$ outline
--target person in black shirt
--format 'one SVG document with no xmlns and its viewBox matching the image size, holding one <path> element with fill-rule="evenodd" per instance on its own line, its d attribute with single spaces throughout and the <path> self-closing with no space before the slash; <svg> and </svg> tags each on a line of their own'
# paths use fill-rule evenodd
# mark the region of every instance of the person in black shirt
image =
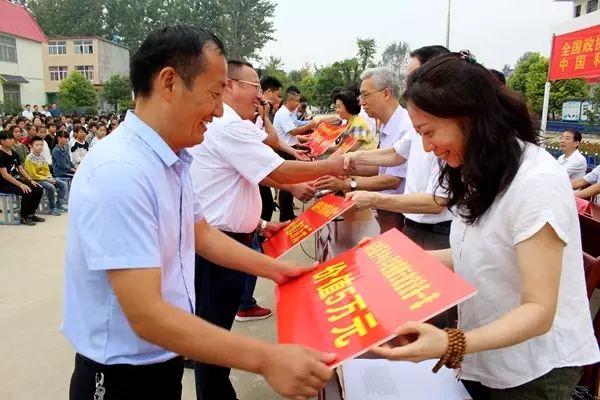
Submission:
<svg viewBox="0 0 600 400">
<path fill-rule="evenodd" d="M 3 131 L 0 134 L 0 193 L 11 193 L 22 197 L 20 210 L 21 220 L 21 224 L 29 226 L 35 225 L 38 222 L 44 222 L 44 219 L 36 216 L 35 212 L 39 205 L 43 192 L 42 187 L 30 177 L 24 169 L 17 156 L 12 150 L 15 140 L 11 132 Z M 24 179 L 27 184 L 19 180 L 18 177 Z"/>
</svg>

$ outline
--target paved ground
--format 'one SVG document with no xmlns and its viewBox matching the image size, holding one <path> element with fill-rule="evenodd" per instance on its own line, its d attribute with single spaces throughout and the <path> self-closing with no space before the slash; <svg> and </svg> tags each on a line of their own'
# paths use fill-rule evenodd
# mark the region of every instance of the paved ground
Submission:
<svg viewBox="0 0 600 400">
<path fill-rule="evenodd" d="M 67 216 L 58 217 L 48 216 L 47 221 L 34 227 L 16 226 L 0 226 L 0 400 L 63 400 L 67 398 L 69 380 L 72 369 L 74 352 L 59 331 L 62 313 L 64 256 Z M 269 400 L 282 399 L 270 390 L 261 377 L 236 371 L 233 375 L 234 384 L 241 400 Z M 263 321 L 236 323 L 234 331 L 271 341 L 275 341 L 275 317 Z M 256 296 L 262 306 L 273 307 L 273 283 L 259 279 Z M 184 378 L 184 400 L 195 400 L 193 372 L 186 370 Z M 295 260 L 307 262 L 311 261 L 298 249 L 288 256 Z"/>
</svg>

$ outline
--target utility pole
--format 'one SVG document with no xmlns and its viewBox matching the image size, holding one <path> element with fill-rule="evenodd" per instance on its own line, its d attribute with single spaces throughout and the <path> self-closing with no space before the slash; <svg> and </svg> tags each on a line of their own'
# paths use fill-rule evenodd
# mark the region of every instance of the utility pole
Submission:
<svg viewBox="0 0 600 400">
<path fill-rule="evenodd" d="M 447 23 L 446 42 L 446 48 L 450 49 L 450 34 L 451 14 L 451 0 L 448 0 L 448 6 Z"/>
</svg>

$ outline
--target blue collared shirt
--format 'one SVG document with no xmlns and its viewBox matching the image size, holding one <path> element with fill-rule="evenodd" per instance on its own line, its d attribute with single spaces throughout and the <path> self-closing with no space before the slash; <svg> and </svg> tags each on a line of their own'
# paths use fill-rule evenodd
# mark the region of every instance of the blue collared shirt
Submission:
<svg viewBox="0 0 600 400">
<path fill-rule="evenodd" d="M 127 363 L 137 365 L 157 363 L 173 358 L 176 354 L 145 341 L 136 335 L 129 324 L 108 279 L 107 269 L 161 268 L 162 276 L 161 288 L 164 301 L 191 313 L 195 302 L 194 283 L 194 222 L 203 218 L 198 204 L 194 202 L 189 168 L 193 158 L 184 149 L 175 154 L 157 133 L 130 111 L 123 122 L 111 135 L 99 142 L 83 161 L 73 180 L 70 192 L 66 263 L 63 333 L 77 352 L 97 362 L 105 364 Z"/>
</svg>

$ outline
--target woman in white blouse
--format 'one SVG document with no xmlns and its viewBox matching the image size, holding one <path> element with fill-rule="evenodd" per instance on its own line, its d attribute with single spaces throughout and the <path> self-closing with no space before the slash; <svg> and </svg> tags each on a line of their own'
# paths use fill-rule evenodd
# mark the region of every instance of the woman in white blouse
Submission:
<svg viewBox="0 0 600 400">
<path fill-rule="evenodd" d="M 584 366 L 600 360 L 598 345 L 594 336 L 586 294 L 578 217 L 569 179 L 557 162 L 538 145 L 537 131 L 524 101 L 518 96 L 495 84 L 492 76 L 466 52 L 441 56 L 424 65 L 409 76 L 404 96 L 413 125 L 422 137 L 424 148 L 444 161 L 439 182 L 449 191 L 448 207 L 456 210 L 457 216 L 452 225 L 450 239 L 451 249 L 431 252 L 479 290 L 475 296 L 459 305 L 459 332 L 467 342 L 464 351 L 448 345 L 456 340 L 444 331 L 428 324 L 408 323 L 399 330 L 398 347 L 384 346 L 372 350 L 387 359 L 418 361 L 453 356 L 465 354 L 461 371 L 463 381 L 474 400 L 489 399 L 534 400 L 538 399 L 569 400 Z M 417 335 L 417 339 L 408 344 L 407 334 Z"/>
</svg>

